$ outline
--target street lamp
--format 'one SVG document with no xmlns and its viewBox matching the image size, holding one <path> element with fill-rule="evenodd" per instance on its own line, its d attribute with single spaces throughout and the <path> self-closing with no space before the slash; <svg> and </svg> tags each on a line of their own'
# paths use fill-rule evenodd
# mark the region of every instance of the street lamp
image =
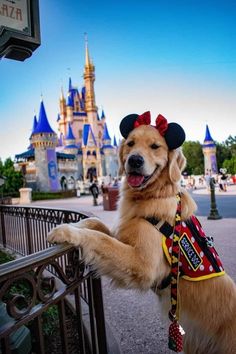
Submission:
<svg viewBox="0 0 236 354">
<path fill-rule="evenodd" d="M 215 196 L 215 182 L 213 177 L 211 177 L 210 180 L 210 188 L 211 202 L 211 206 L 210 213 L 208 217 L 208 219 L 213 220 L 217 220 L 222 218 L 219 214 L 217 208 Z"/>
</svg>

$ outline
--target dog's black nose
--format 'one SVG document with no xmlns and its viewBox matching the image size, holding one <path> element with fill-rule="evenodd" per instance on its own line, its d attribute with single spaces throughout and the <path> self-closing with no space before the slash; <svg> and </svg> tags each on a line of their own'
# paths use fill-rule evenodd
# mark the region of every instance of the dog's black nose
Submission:
<svg viewBox="0 0 236 354">
<path fill-rule="evenodd" d="M 138 155 L 131 155 L 128 160 L 128 163 L 130 167 L 135 168 L 139 168 L 143 166 L 144 162 L 144 160 L 142 156 Z"/>
</svg>

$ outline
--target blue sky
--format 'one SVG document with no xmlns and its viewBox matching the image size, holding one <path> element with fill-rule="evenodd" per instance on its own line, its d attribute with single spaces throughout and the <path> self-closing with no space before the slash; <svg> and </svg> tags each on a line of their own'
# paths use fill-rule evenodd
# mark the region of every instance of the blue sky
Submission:
<svg viewBox="0 0 236 354">
<path fill-rule="evenodd" d="M 6 59 L 0 60 L 0 139 L 1 143 L 0 156 L 3 160 L 27 149 L 33 122 L 33 115 L 38 113 L 42 93 L 48 118 L 53 129 L 57 129 L 56 120 L 59 109 L 59 100 L 61 85 L 67 93 L 69 75 L 72 79 L 72 83 L 80 89 L 83 85 L 84 51 L 84 32 L 87 32 L 90 55 L 95 65 L 96 80 L 95 85 L 96 101 L 100 114 L 102 107 L 105 112 L 110 135 L 119 138 L 119 123 L 122 117 L 130 113 L 142 113 L 150 109 L 153 121 L 160 112 L 170 121 L 175 121 L 182 125 L 186 132 L 187 140 L 203 141 L 205 134 L 205 128 L 208 123 L 212 138 L 222 143 L 230 134 L 236 136 L 236 0 L 150 0 L 142 1 L 124 0 L 116 1 L 40 0 L 41 46 L 34 52 L 32 57 L 23 62 Z"/>
</svg>

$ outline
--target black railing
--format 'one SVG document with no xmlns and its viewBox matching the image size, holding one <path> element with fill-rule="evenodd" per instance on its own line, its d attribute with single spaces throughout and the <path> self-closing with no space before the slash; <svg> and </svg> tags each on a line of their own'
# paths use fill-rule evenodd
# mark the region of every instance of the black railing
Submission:
<svg viewBox="0 0 236 354">
<path fill-rule="evenodd" d="M 25 328 L 29 329 L 31 351 L 38 354 L 57 353 L 67 354 L 82 353 L 95 353 L 104 354 L 108 353 L 101 284 L 100 278 L 94 278 L 89 268 L 85 267 L 81 260 L 81 251 L 70 246 L 57 246 L 49 247 L 46 238 L 48 231 L 54 226 L 61 223 L 75 222 L 87 217 L 86 215 L 71 211 L 40 208 L 5 206 L 0 206 L 0 241 L 1 245 L 25 256 L 0 266 L 0 304 L 6 321 L 0 320 L 0 351 L 4 354 L 15 352 L 14 343 L 14 337 L 20 329 Z M 54 335 L 48 338 L 46 319 L 51 308 L 57 319 L 52 331 L 58 333 L 57 348 L 51 347 Z M 29 353 L 25 349 L 25 354 Z"/>
<path fill-rule="evenodd" d="M 4 205 L 0 205 L 0 243 L 2 243 L 4 247 L 6 246 L 13 251 L 22 255 L 26 255 L 40 251 L 49 247 L 50 246 L 47 241 L 47 235 L 50 230 L 57 225 L 63 223 L 71 223 L 79 221 L 89 216 L 78 212 L 68 210 L 31 207 L 10 206 Z"/>
</svg>

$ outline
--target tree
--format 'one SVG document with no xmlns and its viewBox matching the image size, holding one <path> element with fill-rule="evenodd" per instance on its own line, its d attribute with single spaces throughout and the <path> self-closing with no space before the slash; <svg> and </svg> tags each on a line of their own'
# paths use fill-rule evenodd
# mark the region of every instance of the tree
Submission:
<svg viewBox="0 0 236 354">
<path fill-rule="evenodd" d="M 231 154 L 229 149 L 226 145 L 225 143 L 216 143 L 216 157 L 217 161 L 218 169 L 222 168 L 223 166 L 224 161 L 230 159 L 232 155 Z"/>
<path fill-rule="evenodd" d="M 217 153 L 216 153 L 219 170 L 222 167 L 227 169 L 227 172 L 231 174 L 236 174 L 236 136 L 234 137 L 230 136 L 222 143 L 217 143 Z"/>
<path fill-rule="evenodd" d="M 236 156 L 236 136 L 233 137 L 230 135 L 225 142 L 225 145 L 229 148 L 232 155 L 232 156 Z"/>
<path fill-rule="evenodd" d="M 23 186 L 23 176 L 21 172 L 22 171 L 15 171 L 13 161 L 9 158 L 5 160 L 4 164 L 3 165 L 1 158 L 0 161 L 0 174 L 6 178 L 4 185 L 1 187 L 3 195 L 18 193 L 19 189 Z"/>
<path fill-rule="evenodd" d="M 223 164 L 223 168 L 226 168 L 228 173 L 233 175 L 236 174 L 236 156 L 231 157 L 233 158 L 224 161 Z"/>
<path fill-rule="evenodd" d="M 3 175 L 3 170 L 4 166 L 2 161 L 0 157 L 0 175 Z"/>
<path fill-rule="evenodd" d="M 198 142 L 190 141 L 185 141 L 182 148 L 185 156 L 187 160 L 187 164 L 185 170 L 185 172 L 189 175 L 200 175 L 204 174 L 204 156 L 202 150 L 202 145 L 197 141 Z"/>
</svg>

